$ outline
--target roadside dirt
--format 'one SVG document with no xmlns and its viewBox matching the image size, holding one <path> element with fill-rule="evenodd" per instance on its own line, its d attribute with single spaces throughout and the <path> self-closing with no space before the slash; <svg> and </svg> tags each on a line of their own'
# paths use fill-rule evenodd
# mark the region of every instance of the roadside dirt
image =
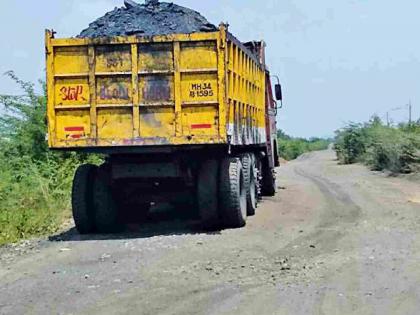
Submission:
<svg viewBox="0 0 420 315">
<path fill-rule="evenodd" d="M 308 154 L 285 165 L 278 171 L 279 187 L 283 188 L 275 198 L 267 198 L 261 204 L 255 217 L 250 218 L 246 228 L 210 234 L 197 233 L 193 222 L 168 220 L 158 223 L 151 222 L 136 232 L 119 235 L 81 237 L 71 230 L 49 240 L 36 242 L 28 253 L 20 255 L 10 255 L 11 248 L 0 251 L 0 314 L 44 313 L 73 314 L 380 314 L 419 314 L 420 303 L 420 183 L 373 173 L 358 165 L 337 166 L 332 150 Z"/>
</svg>

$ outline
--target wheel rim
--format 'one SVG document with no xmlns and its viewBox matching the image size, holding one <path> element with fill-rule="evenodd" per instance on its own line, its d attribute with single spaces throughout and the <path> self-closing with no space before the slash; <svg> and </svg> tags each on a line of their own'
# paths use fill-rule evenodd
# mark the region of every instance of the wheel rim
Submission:
<svg viewBox="0 0 420 315">
<path fill-rule="evenodd" d="M 254 176 L 251 177 L 250 190 L 250 198 L 251 204 L 254 209 L 256 208 L 256 202 L 257 204 L 256 197 L 256 182 Z"/>
<path fill-rule="evenodd" d="M 240 204 L 242 217 L 245 219 L 247 218 L 247 195 L 246 188 L 245 186 L 243 173 L 241 171 L 240 180 Z"/>
</svg>

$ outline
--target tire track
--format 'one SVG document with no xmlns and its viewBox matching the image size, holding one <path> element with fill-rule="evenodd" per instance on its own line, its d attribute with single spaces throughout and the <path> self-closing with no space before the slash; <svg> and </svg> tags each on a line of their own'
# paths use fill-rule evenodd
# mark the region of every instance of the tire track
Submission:
<svg viewBox="0 0 420 315">
<path fill-rule="evenodd" d="M 299 259 L 307 260 L 308 259 L 312 260 L 316 257 L 324 254 L 331 253 L 335 250 L 339 240 L 349 233 L 353 227 L 361 218 L 362 212 L 361 208 L 341 186 L 327 179 L 309 172 L 301 166 L 294 166 L 293 171 L 296 175 L 310 181 L 317 187 L 322 194 L 325 201 L 322 214 L 320 216 L 320 222 L 314 227 L 313 231 L 295 239 L 280 250 L 276 255 L 285 257 L 290 256 Z"/>
<path fill-rule="evenodd" d="M 355 203 L 350 194 L 345 191 L 341 186 L 327 179 L 317 175 L 311 174 L 300 167 L 295 167 L 294 171 L 297 175 L 309 180 L 315 184 L 324 196 L 327 204 L 328 204 L 323 215 L 323 220 L 319 227 L 325 228 L 342 223 L 355 223 L 360 217 L 362 212 L 360 207 Z"/>
</svg>

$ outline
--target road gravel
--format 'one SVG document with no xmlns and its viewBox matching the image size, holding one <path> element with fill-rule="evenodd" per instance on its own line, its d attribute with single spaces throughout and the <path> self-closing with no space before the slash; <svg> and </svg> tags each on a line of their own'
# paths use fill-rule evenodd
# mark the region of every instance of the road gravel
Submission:
<svg viewBox="0 0 420 315">
<path fill-rule="evenodd" d="M 197 231 L 195 222 L 169 219 L 153 222 L 125 234 L 110 236 L 98 235 L 81 237 L 72 229 L 54 237 L 0 250 L 0 314 L 250 314 L 420 314 L 420 183 L 370 172 L 361 165 L 339 166 L 331 150 L 307 154 L 295 161 L 286 164 L 278 170 L 280 192 L 276 197 L 265 199 L 245 228 L 207 234 Z"/>
</svg>

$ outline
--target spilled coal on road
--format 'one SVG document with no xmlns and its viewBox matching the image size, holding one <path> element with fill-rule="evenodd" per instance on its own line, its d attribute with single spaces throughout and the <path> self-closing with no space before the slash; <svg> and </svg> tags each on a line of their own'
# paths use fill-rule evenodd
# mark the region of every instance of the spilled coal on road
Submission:
<svg viewBox="0 0 420 315">
<path fill-rule="evenodd" d="M 112 11 L 107 13 L 102 17 L 91 23 L 88 28 L 82 31 L 77 37 L 82 38 L 90 38 L 120 36 L 128 36 L 132 35 L 145 36 L 162 35 L 182 33 L 188 34 L 198 32 L 211 32 L 217 30 L 216 26 L 212 24 L 204 17 L 199 13 L 193 10 L 171 3 L 160 2 L 156 0 L 148 0 L 143 4 L 139 4 L 129 0 L 124 1 L 125 6 L 120 8 L 116 8 Z"/>
</svg>

